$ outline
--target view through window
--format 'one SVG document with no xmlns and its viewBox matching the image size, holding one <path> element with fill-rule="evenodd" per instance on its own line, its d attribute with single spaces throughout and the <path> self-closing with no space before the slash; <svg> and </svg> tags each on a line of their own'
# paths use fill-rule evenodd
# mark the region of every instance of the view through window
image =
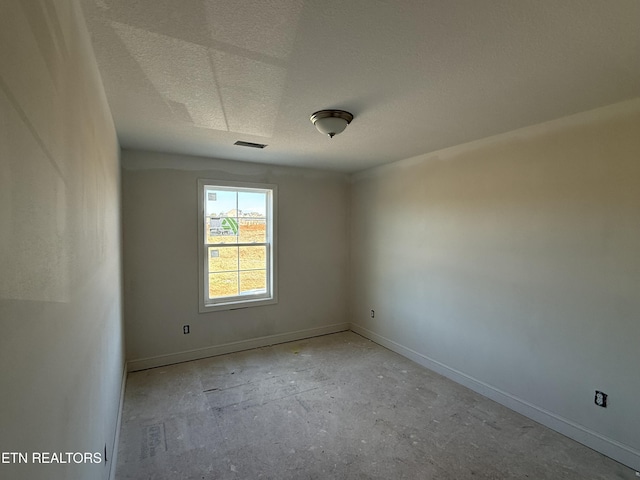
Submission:
<svg viewBox="0 0 640 480">
<path fill-rule="evenodd" d="M 214 309 L 239 307 L 239 304 L 257 304 L 274 303 L 274 236 L 275 212 L 274 207 L 275 185 L 230 183 L 200 180 L 200 231 L 202 242 L 200 250 L 201 258 L 201 310 L 207 311 Z"/>
</svg>

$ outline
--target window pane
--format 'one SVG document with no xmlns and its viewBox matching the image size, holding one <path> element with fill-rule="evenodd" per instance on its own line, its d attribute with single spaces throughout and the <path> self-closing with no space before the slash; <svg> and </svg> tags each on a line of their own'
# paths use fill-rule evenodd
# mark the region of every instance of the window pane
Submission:
<svg viewBox="0 0 640 480">
<path fill-rule="evenodd" d="M 238 238 L 237 203 L 237 192 L 224 190 L 213 188 L 205 188 L 204 196 L 205 200 L 205 243 L 237 243 Z"/>
<path fill-rule="evenodd" d="M 266 270 L 255 270 L 251 271 L 242 271 L 239 273 L 240 279 L 240 294 L 242 295 L 266 293 L 266 278 L 267 280 Z"/>
<path fill-rule="evenodd" d="M 238 209 L 242 214 L 238 216 L 266 217 L 267 192 L 250 192 L 240 191 L 238 194 Z"/>
<path fill-rule="evenodd" d="M 205 221 L 206 222 L 205 229 L 207 233 L 205 240 L 206 243 L 227 243 L 234 244 L 238 242 L 238 234 L 239 227 L 237 219 L 233 217 L 207 217 Z"/>
<path fill-rule="evenodd" d="M 267 263 L 267 253 L 266 246 L 251 246 L 249 247 L 239 247 L 240 269 L 241 270 L 266 269 Z"/>
<path fill-rule="evenodd" d="M 237 271 L 238 267 L 238 247 L 209 247 L 208 252 L 209 272 L 213 273 L 214 272 Z"/>
<path fill-rule="evenodd" d="M 238 281 L 238 272 L 225 272 L 223 273 L 213 273 L 209 274 L 209 298 L 212 299 L 219 297 L 232 296 L 236 296 L 239 294 Z"/>
<path fill-rule="evenodd" d="M 238 238 L 240 243 L 266 243 L 266 219 L 258 217 L 241 217 L 239 220 L 239 236 Z"/>
<path fill-rule="evenodd" d="M 237 192 L 217 189 L 214 187 L 206 187 L 204 192 L 205 206 L 205 216 L 225 216 L 229 212 L 237 209 Z"/>
</svg>

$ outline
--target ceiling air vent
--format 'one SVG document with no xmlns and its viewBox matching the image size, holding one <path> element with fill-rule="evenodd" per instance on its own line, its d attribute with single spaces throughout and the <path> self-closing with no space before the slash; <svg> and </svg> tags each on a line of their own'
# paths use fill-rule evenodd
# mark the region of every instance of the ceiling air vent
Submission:
<svg viewBox="0 0 640 480">
<path fill-rule="evenodd" d="M 268 145 L 264 144 L 254 143 L 250 142 L 240 141 L 235 141 L 234 145 L 247 147 L 261 149 L 265 148 Z"/>
</svg>

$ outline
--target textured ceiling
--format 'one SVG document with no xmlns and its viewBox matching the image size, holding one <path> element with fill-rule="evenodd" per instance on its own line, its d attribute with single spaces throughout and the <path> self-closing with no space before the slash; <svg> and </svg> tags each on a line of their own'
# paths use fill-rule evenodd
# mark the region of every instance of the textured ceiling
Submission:
<svg viewBox="0 0 640 480">
<path fill-rule="evenodd" d="M 640 1 L 634 0 L 256 0 L 81 0 L 122 147 L 199 155 L 228 159 L 353 171 L 398 160 L 640 96 Z M 313 112 L 329 107 L 350 110 L 356 117 L 344 133 L 331 139 L 318 133 L 308 119 Z M 264 151 L 232 145 L 236 140 L 268 144 Z"/>
</svg>

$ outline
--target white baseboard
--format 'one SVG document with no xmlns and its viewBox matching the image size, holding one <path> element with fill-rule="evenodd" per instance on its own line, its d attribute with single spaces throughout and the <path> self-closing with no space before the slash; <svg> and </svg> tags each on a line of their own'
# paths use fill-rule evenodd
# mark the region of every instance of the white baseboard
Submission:
<svg viewBox="0 0 640 480">
<path fill-rule="evenodd" d="M 613 459 L 635 470 L 640 472 L 640 452 L 628 446 L 609 438 L 578 424 L 503 391 L 452 368 L 363 327 L 352 323 L 351 330 L 413 361 L 521 414 Z"/>
<path fill-rule="evenodd" d="M 341 323 L 326 326 L 261 337 L 202 348 L 170 354 L 140 359 L 132 360 L 128 361 L 129 372 L 141 370 L 199 359 L 246 350 L 304 339 L 312 337 L 345 331 L 349 330 L 349 323 Z"/>
<path fill-rule="evenodd" d="M 125 362 L 122 376 L 120 397 L 114 438 L 111 455 L 108 480 L 115 480 L 117 465 L 118 450 L 121 425 L 123 410 L 128 368 L 127 362 Z"/>
</svg>

